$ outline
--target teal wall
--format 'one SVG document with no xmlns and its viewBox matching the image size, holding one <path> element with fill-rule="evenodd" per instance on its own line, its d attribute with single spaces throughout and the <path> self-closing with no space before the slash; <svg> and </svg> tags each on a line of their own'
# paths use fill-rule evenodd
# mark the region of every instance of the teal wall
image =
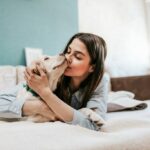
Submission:
<svg viewBox="0 0 150 150">
<path fill-rule="evenodd" d="M 74 33 L 78 32 L 78 23 L 77 4 L 77 0 L 0 0 L 0 65 L 25 65 L 25 57 L 24 48 L 27 47 L 38 48 L 42 48 L 45 54 L 54 55 L 58 53 L 62 50 L 69 39 Z"/>
</svg>

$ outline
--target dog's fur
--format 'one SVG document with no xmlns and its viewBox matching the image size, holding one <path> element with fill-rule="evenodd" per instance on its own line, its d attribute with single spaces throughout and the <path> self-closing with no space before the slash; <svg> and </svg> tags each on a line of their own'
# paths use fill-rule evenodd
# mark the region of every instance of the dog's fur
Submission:
<svg viewBox="0 0 150 150">
<path fill-rule="evenodd" d="M 67 67 L 67 63 L 66 59 L 64 55 L 60 55 L 56 56 L 43 56 L 40 58 L 32 62 L 30 66 L 29 67 L 33 73 L 39 74 L 39 73 L 37 69 L 37 65 L 39 65 L 43 70 L 46 74 L 48 78 L 49 82 L 49 86 L 52 91 L 54 91 L 56 89 L 58 81 L 64 72 Z M 37 96 L 33 95 L 29 89 L 27 92 L 27 88 L 24 87 L 24 88 L 19 91 L 17 95 L 17 99 L 24 97 L 26 101 L 29 100 L 41 100 L 39 96 Z M 35 114 L 37 115 L 27 117 L 27 119 L 36 122 L 45 122 L 50 121 L 49 119 L 42 116 L 38 114 Z"/>
<path fill-rule="evenodd" d="M 57 84 L 59 80 L 60 76 L 61 77 L 68 65 L 64 55 L 60 55 L 58 56 L 44 56 L 37 60 L 33 61 L 29 67 L 34 73 L 38 74 L 36 67 L 38 65 L 42 68 L 47 75 L 49 82 L 50 89 L 53 91 L 57 88 Z M 86 108 L 82 108 L 82 109 L 78 110 L 89 118 L 88 119 L 98 125 L 96 126 L 98 127 L 102 127 L 100 126 L 106 122 L 97 114 L 97 113 L 90 109 Z M 40 97 L 35 96 L 25 88 L 24 88 L 18 93 L 17 98 L 18 99 L 22 97 L 23 97 L 27 100 L 41 100 Z M 36 122 L 45 122 L 50 121 L 49 119 L 44 117 L 40 115 L 34 115 L 29 117 L 30 120 Z"/>
</svg>

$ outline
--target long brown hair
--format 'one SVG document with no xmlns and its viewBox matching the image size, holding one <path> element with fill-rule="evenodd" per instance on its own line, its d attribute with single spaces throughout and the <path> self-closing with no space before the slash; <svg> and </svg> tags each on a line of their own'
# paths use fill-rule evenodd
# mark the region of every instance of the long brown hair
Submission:
<svg viewBox="0 0 150 150">
<path fill-rule="evenodd" d="M 94 65 L 94 71 L 81 83 L 80 88 L 86 88 L 86 90 L 83 96 L 82 102 L 83 102 L 82 106 L 80 107 L 85 107 L 87 103 L 95 89 L 97 87 L 101 80 L 104 72 L 104 61 L 106 57 L 107 51 L 106 44 L 103 38 L 100 37 L 96 35 L 89 33 L 77 33 L 69 40 L 63 52 L 65 55 L 66 51 L 67 53 L 68 47 L 72 42 L 73 40 L 77 38 L 78 39 L 85 44 L 86 47 L 88 51 L 89 55 L 91 59 L 91 65 Z M 71 93 L 69 85 L 70 81 L 71 78 L 66 76 L 62 76 L 57 88 L 55 92 L 57 96 L 65 102 L 70 105 L 71 103 L 71 98 L 73 93 Z"/>
</svg>

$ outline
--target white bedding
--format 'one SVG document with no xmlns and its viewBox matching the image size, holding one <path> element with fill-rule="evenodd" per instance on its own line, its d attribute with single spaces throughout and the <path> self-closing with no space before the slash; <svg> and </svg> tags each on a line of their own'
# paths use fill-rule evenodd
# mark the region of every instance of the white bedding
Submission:
<svg viewBox="0 0 150 150">
<path fill-rule="evenodd" d="M 130 118 L 136 118 L 137 119 L 145 117 L 144 118 L 146 117 L 149 118 L 150 121 L 150 100 L 147 100 L 142 102 L 147 103 L 148 107 L 146 109 L 134 111 L 128 111 L 114 112 L 108 113 L 107 118 L 108 120 L 117 118 L 118 119 L 125 118 L 123 117 L 127 118 L 125 117 Z"/>
<path fill-rule="evenodd" d="M 150 141 L 149 143 L 150 138 L 150 100 L 145 102 L 149 105 L 149 107 L 143 110 L 122 112 L 108 113 L 108 117 L 107 122 L 102 128 L 101 132 L 89 130 L 78 126 L 70 125 L 63 123 L 59 122 L 49 123 L 35 123 L 22 121 L 20 122 L 8 122 L 0 121 L 0 149 L 3 150 L 102 150 L 113 150 L 111 149 L 118 150 L 150 150 Z"/>
</svg>

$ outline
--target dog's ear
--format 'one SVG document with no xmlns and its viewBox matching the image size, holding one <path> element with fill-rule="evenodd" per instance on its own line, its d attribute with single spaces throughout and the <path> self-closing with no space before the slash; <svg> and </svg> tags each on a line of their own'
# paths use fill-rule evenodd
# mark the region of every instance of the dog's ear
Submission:
<svg viewBox="0 0 150 150">
<path fill-rule="evenodd" d="M 50 59 L 47 55 L 46 57 L 45 55 L 44 60 L 49 60 Z"/>
</svg>

